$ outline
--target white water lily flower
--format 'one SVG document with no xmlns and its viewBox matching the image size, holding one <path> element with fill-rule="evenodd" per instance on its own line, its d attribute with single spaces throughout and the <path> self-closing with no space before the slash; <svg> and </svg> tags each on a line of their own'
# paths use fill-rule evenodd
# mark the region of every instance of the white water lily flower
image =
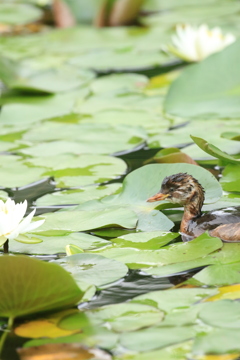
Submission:
<svg viewBox="0 0 240 360">
<path fill-rule="evenodd" d="M 33 210 L 27 217 L 23 219 L 27 209 L 27 202 L 26 200 L 22 203 L 15 204 L 15 201 L 9 198 L 5 203 L 0 199 L 0 247 L 8 240 L 16 239 L 19 235 L 33 230 L 37 228 L 42 225 L 45 220 L 41 220 L 30 223 L 35 213 L 36 209 Z"/>
<path fill-rule="evenodd" d="M 221 50 L 227 46 L 233 43 L 236 39 L 233 34 L 229 34 L 223 35 L 221 29 L 217 27 L 209 30 L 208 25 L 204 24 L 197 28 L 190 26 L 192 25 L 178 25 L 176 29 L 176 35 L 172 36 L 172 45 L 168 45 L 168 50 L 175 55 L 180 58 L 186 61 L 191 62 L 201 61 L 202 60 L 211 54 L 217 52 Z"/>
</svg>

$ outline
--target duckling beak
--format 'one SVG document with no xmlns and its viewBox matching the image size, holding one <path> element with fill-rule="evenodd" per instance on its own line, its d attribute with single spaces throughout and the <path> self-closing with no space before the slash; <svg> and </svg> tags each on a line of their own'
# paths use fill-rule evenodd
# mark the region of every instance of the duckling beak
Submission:
<svg viewBox="0 0 240 360">
<path fill-rule="evenodd" d="M 157 194 L 147 199 L 147 202 L 152 202 L 165 200 L 168 196 L 169 198 L 169 194 L 157 193 Z"/>
</svg>

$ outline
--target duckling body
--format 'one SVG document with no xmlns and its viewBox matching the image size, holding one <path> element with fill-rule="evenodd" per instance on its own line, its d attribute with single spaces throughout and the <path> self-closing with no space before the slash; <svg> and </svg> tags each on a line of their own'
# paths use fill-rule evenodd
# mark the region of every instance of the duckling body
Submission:
<svg viewBox="0 0 240 360">
<path fill-rule="evenodd" d="M 150 202 L 165 200 L 184 206 L 184 212 L 180 227 L 180 233 L 181 231 L 183 241 L 188 241 L 200 235 L 204 232 L 209 230 L 210 236 L 219 237 L 224 241 L 231 242 L 240 242 L 240 207 L 234 207 L 212 211 L 202 215 L 201 209 L 204 201 L 204 189 L 195 178 L 188 174 L 184 173 L 179 173 L 174 175 L 166 177 L 165 178 L 162 183 L 160 192 L 146 200 Z"/>
</svg>

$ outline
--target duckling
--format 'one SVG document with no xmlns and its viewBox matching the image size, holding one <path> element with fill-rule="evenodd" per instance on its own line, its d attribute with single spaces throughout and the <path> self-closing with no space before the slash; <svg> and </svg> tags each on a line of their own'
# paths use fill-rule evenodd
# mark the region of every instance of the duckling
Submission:
<svg viewBox="0 0 240 360">
<path fill-rule="evenodd" d="M 164 178 L 161 187 L 160 192 L 148 199 L 147 202 L 152 202 L 166 200 L 174 204 L 178 204 L 184 207 L 184 212 L 180 227 L 181 236 L 183 241 L 188 241 L 201 235 L 203 232 L 208 231 L 211 236 L 218 237 L 227 242 L 240 242 L 240 207 L 228 208 L 213 211 L 203 214 L 201 210 L 204 202 L 204 190 L 201 184 L 192 176 L 186 173 L 178 173 Z"/>
</svg>

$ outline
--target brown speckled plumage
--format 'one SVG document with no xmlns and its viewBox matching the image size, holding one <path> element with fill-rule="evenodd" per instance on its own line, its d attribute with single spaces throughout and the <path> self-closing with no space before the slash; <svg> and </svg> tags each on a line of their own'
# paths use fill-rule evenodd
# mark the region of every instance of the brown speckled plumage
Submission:
<svg viewBox="0 0 240 360">
<path fill-rule="evenodd" d="M 204 201 L 204 190 L 201 184 L 192 176 L 186 173 L 180 173 L 165 177 L 162 183 L 160 192 L 147 200 L 150 202 L 164 200 L 166 200 L 184 207 L 184 212 L 180 227 L 180 231 L 182 235 L 183 240 L 188 239 L 186 240 L 192 239 L 200 235 L 207 230 L 208 230 L 211 236 L 220 237 L 223 241 L 234 242 L 240 241 L 240 208 L 226 209 L 213 211 L 202 215 L 201 211 Z"/>
</svg>

